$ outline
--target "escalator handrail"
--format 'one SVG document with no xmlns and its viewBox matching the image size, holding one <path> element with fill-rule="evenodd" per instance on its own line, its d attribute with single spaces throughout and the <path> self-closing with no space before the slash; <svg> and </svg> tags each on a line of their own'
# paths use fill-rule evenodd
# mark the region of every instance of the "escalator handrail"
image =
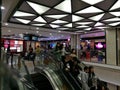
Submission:
<svg viewBox="0 0 120 90">
<path fill-rule="evenodd" d="M 82 90 L 82 89 L 79 84 L 72 75 L 72 74 L 68 72 L 68 73 L 72 79 L 73 79 L 75 83 L 80 89 L 81 90 Z"/>
<path fill-rule="evenodd" d="M 65 75 L 64 74 L 62 70 L 60 70 L 60 71 L 67 82 L 72 90 L 75 90 L 73 86 L 69 81 Z"/>
<path fill-rule="evenodd" d="M 49 73 L 53 73 L 49 75 L 51 75 L 51 77 L 56 84 L 56 85 L 59 89 L 58 90 L 62 90 L 62 83 L 58 77 L 53 71 L 51 72 L 49 71 L 51 70 L 47 70 Z M 56 90 L 58 89 L 54 89 Z M 57 80 L 56 81 L 56 79 L 57 79 Z"/>
<path fill-rule="evenodd" d="M 47 78 L 50 82 L 54 90 L 63 90 L 61 88 L 63 87 L 57 83 L 59 82 L 56 83 L 56 80 L 52 78 L 54 78 L 54 73 L 53 75 L 54 72 L 52 74 L 53 76 L 52 77 L 49 71 L 47 67 L 47 70 L 46 67 L 43 67 L 42 69 L 39 67 L 35 67 L 35 71 L 42 74 L 47 77 Z M 58 78 L 58 80 L 59 80 L 59 79 Z"/>
<path fill-rule="evenodd" d="M 29 83 L 34 86 L 33 82 L 28 69 L 23 59 L 22 62 L 22 63 L 25 69 L 26 73 L 27 74 L 29 79 Z"/>
<path fill-rule="evenodd" d="M 39 90 L 36 88 L 30 83 L 26 80 L 25 79 L 21 79 L 21 81 L 23 84 L 24 85 L 29 89 L 34 90 Z"/>
</svg>

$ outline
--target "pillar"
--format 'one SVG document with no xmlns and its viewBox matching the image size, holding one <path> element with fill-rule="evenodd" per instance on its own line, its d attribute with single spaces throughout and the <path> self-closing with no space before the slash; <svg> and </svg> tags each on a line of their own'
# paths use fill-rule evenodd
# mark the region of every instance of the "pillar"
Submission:
<svg viewBox="0 0 120 90">
<path fill-rule="evenodd" d="M 117 59 L 118 57 L 117 65 L 119 65 L 120 67 L 120 30 L 118 28 L 117 30 L 117 51 L 118 49 L 117 54 L 118 52 L 117 57 L 118 55 Z"/>
<path fill-rule="evenodd" d="M 77 57 L 79 55 L 80 45 L 80 35 L 78 34 L 71 34 L 71 50 L 73 48 L 77 50 Z"/>
<path fill-rule="evenodd" d="M 116 29 L 114 28 L 108 28 L 110 29 L 106 29 L 106 64 L 116 65 L 117 55 L 117 36 Z"/>
</svg>

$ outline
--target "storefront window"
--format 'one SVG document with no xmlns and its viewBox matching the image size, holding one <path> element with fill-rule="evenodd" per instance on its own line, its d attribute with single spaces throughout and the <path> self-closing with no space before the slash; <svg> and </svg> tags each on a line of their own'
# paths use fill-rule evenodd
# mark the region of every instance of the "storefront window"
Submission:
<svg viewBox="0 0 120 90">
<path fill-rule="evenodd" d="M 80 49 L 81 47 L 80 51 L 80 55 L 79 53 L 80 57 L 80 61 L 81 60 L 89 62 L 104 63 L 105 63 L 106 55 L 105 54 L 106 50 L 106 46 L 105 39 L 100 39 L 98 40 L 86 40 L 80 41 Z"/>
<path fill-rule="evenodd" d="M 118 61 L 117 59 L 117 63 L 120 67 L 120 31 L 118 29 L 117 32 L 117 45 L 118 43 L 117 48 L 117 55 Z"/>
</svg>

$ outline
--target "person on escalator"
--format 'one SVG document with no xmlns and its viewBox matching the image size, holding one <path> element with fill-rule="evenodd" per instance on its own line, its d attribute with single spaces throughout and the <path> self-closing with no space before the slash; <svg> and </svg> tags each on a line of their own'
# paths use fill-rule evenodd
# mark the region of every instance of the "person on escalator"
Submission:
<svg viewBox="0 0 120 90">
<path fill-rule="evenodd" d="M 71 59 L 71 57 L 68 53 L 65 57 L 64 66 L 63 64 L 63 69 L 68 72 L 71 72 L 72 71 L 73 63 Z"/>
<path fill-rule="evenodd" d="M 89 86 L 88 85 L 88 73 L 89 69 L 86 65 L 84 68 L 84 70 L 83 72 L 81 68 L 80 73 L 78 76 L 78 79 L 81 83 L 82 81 L 82 86 L 83 90 L 90 90 Z"/>
<path fill-rule="evenodd" d="M 89 66 L 88 81 L 88 85 L 90 88 L 90 90 L 96 90 L 97 86 L 97 77 L 94 72 L 94 67 L 93 66 Z"/>
<path fill-rule="evenodd" d="M 77 75 L 78 77 L 80 66 L 79 68 L 78 62 L 74 56 L 73 61 L 73 65 L 71 74 L 76 78 L 77 78 Z"/>
<path fill-rule="evenodd" d="M 59 43 L 59 41 L 56 45 L 54 52 L 55 52 L 56 57 L 58 61 L 61 61 L 61 56 L 62 44 Z"/>
<path fill-rule="evenodd" d="M 35 58 L 36 54 L 33 52 L 33 48 L 32 47 L 29 51 L 28 56 L 27 54 L 28 60 L 32 61 L 34 66 L 35 66 Z"/>
</svg>

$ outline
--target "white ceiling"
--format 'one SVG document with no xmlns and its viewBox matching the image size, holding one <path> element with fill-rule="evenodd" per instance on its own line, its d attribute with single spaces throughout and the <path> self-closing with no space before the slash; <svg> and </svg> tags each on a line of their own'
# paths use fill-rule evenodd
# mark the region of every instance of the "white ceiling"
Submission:
<svg viewBox="0 0 120 90">
<path fill-rule="evenodd" d="M 41 36 L 46 36 L 50 38 L 45 40 L 53 40 L 62 39 L 66 39 L 70 38 L 70 34 L 72 33 L 66 32 L 62 31 L 64 32 L 57 31 L 50 29 L 43 28 L 39 27 L 35 27 L 31 26 L 18 24 L 14 23 L 7 22 L 7 17 L 8 19 L 11 13 L 14 9 L 19 1 L 20 0 L 2 0 L 2 6 L 6 7 L 4 8 L 6 9 L 2 10 L 2 36 L 12 35 L 14 34 L 18 35 L 22 33 L 35 34 Z"/>
<path fill-rule="evenodd" d="M 2 4 L 5 8 L 6 9 L 2 10 L 2 24 L 3 28 L 2 29 L 2 34 L 4 35 L 18 33 L 32 33 L 40 35 L 46 35 L 50 37 L 69 38 L 72 33 L 77 34 L 75 33 L 91 32 L 99 30 L 103 30 L 104 28 L 113 27 L 119 27 L 120 23 L 120 0 L 91 0 L 93 1 L 87 0 L 51 0 L 53 1 L 47 0 L 2 0 L 3 4 Z M 8 25 L 5 24 L 7 21 Z M 37 34 L 36 32 L 37 30 Z M 52 36 L 51 34 L 52 32 Z"/>
</svg>

